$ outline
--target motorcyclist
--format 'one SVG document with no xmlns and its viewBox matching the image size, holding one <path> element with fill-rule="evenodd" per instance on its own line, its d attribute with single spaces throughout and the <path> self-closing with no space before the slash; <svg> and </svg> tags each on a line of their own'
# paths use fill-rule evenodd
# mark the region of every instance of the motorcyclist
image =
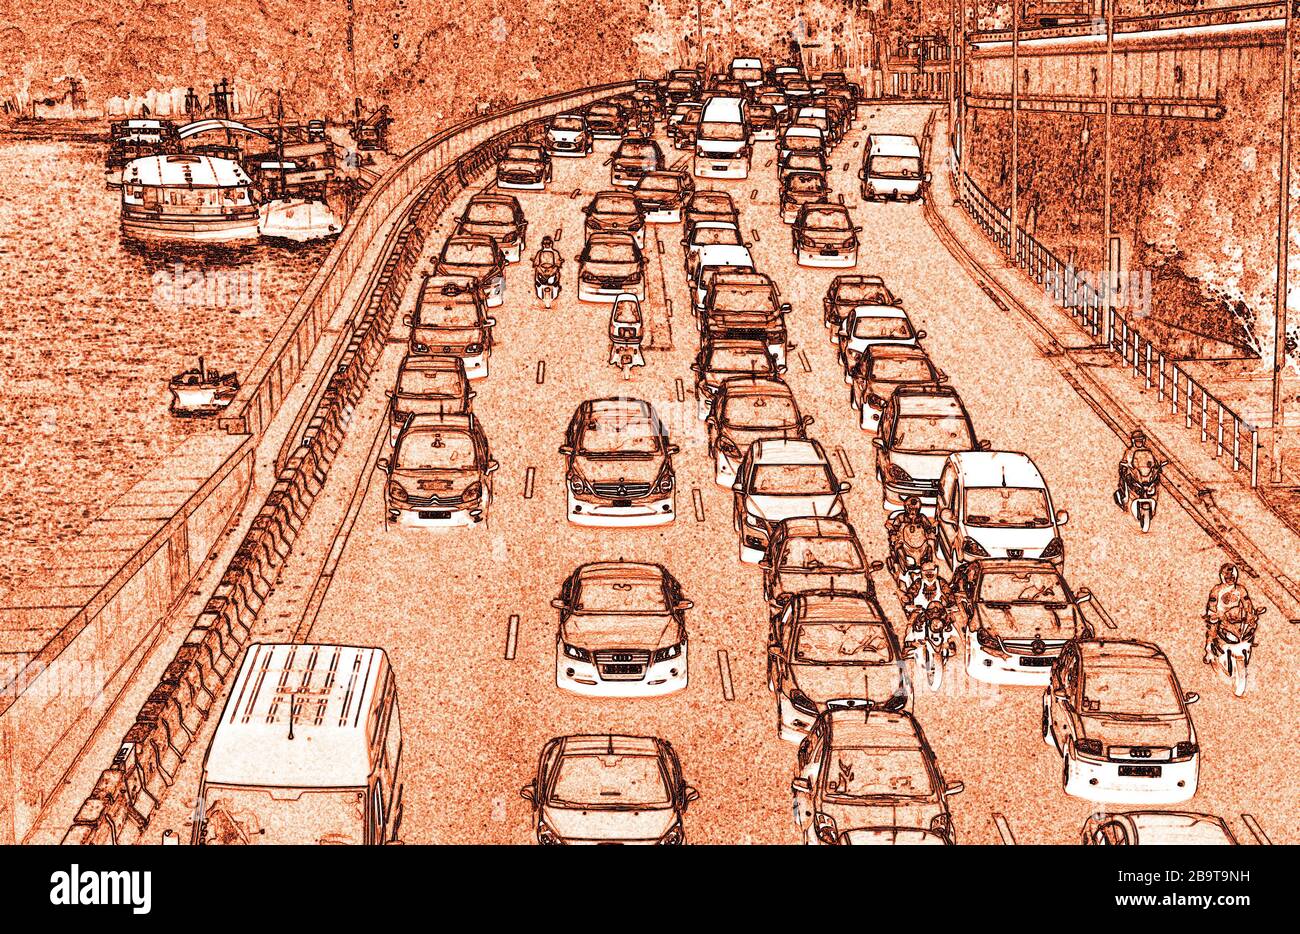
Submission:
<svg viewBox="0 0 1300 934">
<path fill-rule="evenodd" d="M 930 559 L 921 565 L 921 574 L 915 578 L 904 594 L 903 604 L 910 613 L 914 608 L 923 609 L 936 600 L 946 606 L 952 607 L 956 604 L 955 595 L 948 581 L 939 576 L 937 563 Z"/>
<path fill-rule="evenodd" d="M 554 275 L 557 276 L 564 261 L 554 246 L 552 236 L 544 236 L 540 248 L 534 256 L 532 262 L 536 280 L 538 284 Z"/>
<path fill-rule="evenodd" d="M 1212 646 L 1221 625 L 1239 637 L 1256 615 L 1249 593 L 1239 581 L 1239 571 L 1233 563 L 1225 563 L 1220 568 L 1219 582 L 1210 591 L 1203 616 L 1206 621 L 1206 637 L 1204 663 L 1212 664 Z"/>
<path fill-rule="evenodd" d="M 1144 474 L 1155 464 L 1156 460 L 1148 445 L 1146 435 L 1141 429 L 1130 432 L 1128 445 L 1118 467 L 1118 484 L 1114 497 L 1117 504 L 1123 509 L 1128 500 L 1130 476 L 1135 470 Z"/>
<path fill-rule="evenodd" d="M 892 546 L 904 529 L 913 526 L 919 526 L 925 533 L 927 537 L 932 536 L 934 532 L 933 522 L 921 512 L 921 499 L 916 496 L 909 496 L 905 501 L 903 510 L 889 517 L 886 522 L 886 529 Z"/>
</svg>

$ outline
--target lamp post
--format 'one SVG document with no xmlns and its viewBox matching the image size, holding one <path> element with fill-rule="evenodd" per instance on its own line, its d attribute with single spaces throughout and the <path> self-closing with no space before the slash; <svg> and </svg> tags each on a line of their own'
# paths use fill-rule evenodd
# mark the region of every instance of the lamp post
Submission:
<svg viewBox="0 0 1300 934">
<path fill-rule="evenodd" d="M 1016 233 L 1019 221 L 1018 208 L 1018 184 L 1019 148 L 1018 144 L 1019 80 L 1018 48 L 1019 44 L 1020 9 L 1021 0 L 1012 0 L 1012 89 L 1011 112 L 1012 134 L 1012 170 L 1010 208 L 1010 222 L 1009 241 L 1007 249 L 1013 265 L 1017 258 L 1017 240 Z"/>
<path fill-rule="evenodd" d="M 1281 121 L 1277 269 L 1275 297 L 1275 326 L 1272 383 L 1271 428 L 1271 479 L 1274 484 L 1282 482 L 1282 451 L 1284 406 L 1282 386 L 1287 358 L 1286 345 L 1288 290 L 1290 183 L 1290 139 L 1291 133 L 1290 102 L 1293 71 L 1293 46 L 1294 0 L 1287 0 L 1283 52 L 1284 57 L 1281 80 Z"/>
<path fill-rule="evenodd" d="M 1112 268 L 1111 242 L 1112 228 L 1112 125 L 1114 58 L 1114 0 L 1104 0 L 1104 10 L 1106 29 L 1106 86 L 1104 123 L 1103 221 L 1102 265 L 1103 273 L 1103 296 L 1105 303 L 1107 326 L 1107 341 L 1110 342 L 1110 309 L 1113 298 L 1115 272 Z"/>
</svg>

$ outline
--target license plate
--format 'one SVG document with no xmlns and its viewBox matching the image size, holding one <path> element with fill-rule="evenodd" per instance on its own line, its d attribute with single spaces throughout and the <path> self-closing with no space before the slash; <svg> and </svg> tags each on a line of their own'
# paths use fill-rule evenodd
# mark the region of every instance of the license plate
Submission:
<svg viewBox="0 0 1300 934">
<path fill-rule="evenodd" d="M 725 164 L 713 164 L 713 171 L 726 171 L 729 167 Z"/>
<path fill-rule="evenodd" d="M 628 507 L 632 506 L 632 499 L 614 499 L 612 503 L 613 507 Z"/>
<path fill-rule="evenodd" d="M 418 512 L 419 518 L 427 520 L 448 519 L 451 517 L 451 512 L 446 510 L 430 511 L 432 510 L 422 510 Z"/>
<path fill-rule="evenodd" d="M 825 256 L 834 256 L 839 255 L 837 251 L 832 249 L 830 250 L 824 249 L 820 251 L 820 255 Z"/>
<path fill-rule="evenodd" d="M 1019 660 L 1019 664 L 1024 667 L 1051 667 L 1054 663 L 1056 659 L 1052 656 L 1021 656 Z"/>
<path fill-rule="evenodd" d="M 1157 765 L 1121 765 L 1118 769 L 1118 773 L 1120 777 L 1133 777 L 1156 778 L 1160 777 L 1162 771 L 1162 767 Z"/>
<path fill-rule="evenodd" d="M 628 675 L 635 674 L 640 675 L 643 671 L 643 666 L 635 664 L 611 664 L 601 666 L 602 673 L 607 674 L 613 674 Z"/>
</svg>

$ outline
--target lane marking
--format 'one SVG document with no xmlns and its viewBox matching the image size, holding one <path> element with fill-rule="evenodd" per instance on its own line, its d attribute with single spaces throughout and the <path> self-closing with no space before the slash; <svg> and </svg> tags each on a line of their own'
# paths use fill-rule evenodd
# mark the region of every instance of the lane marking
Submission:
<svg viewBox="0 0 1300 934">
<path fill-rule="evenodd" d="M 658 238 L 658 234 L 656 231 L 656 242 L 657 252 L 662 256 L 665 252 L 665 248 L 663 242 Z"/>
<path fill-rule="evenodd" d="M 545 360 L 540 360 L 537 365 L 536 378 L 536 384 L 540 385 L 544 384 L 546 373 L 546 364 Z"/>
<path fill-rule="evenodd" d="M 680 377 L 675 379 L 675 389 L 676 397 L 678 402 L 685 402 L 685 397 L 683 381 Z"/>
<path fill-rule="evenodd" d="M 845 477 L 852 479 L 855 475 L 849 457 L 845 449 L 841 446 L 836 446 L 836 454 L 841 463 Z"/>
<path fill-rule="evenodd" d="M 749 198 L 752 201 L 756 199 L 758 193 L 758 189 L 754 188 L 750 193 Z"/>
<path fill-rule="evenodd" d="M 812 368 L 804 350 L 800 350 L 798 354 L 798 358 L 805 373 L 812 373 Z"/>
<path fill-rule="evenodd" d="M 757 228 L 751 228 L 751 232 L 754 242 L 761 242 L 761 237 L 758 232 Z"/>
<path fill-rule="evenodd" d="M 561 240 L 564 228 L 562 226 L 557 228 L 556 229 L 553 238 L 553 240 L 557 242 Z"/>
<path fill-rule="evenodd" d="M 1248 813 L 1242 813 L 1242 819 L 1251 833 L 1256 839 L 1259 845 L 1272 845 L 1271 841 L 1265 833 L 1254 816 Z"/>
<path fill-rule="evenodd" d="M 1004 845 L 1017 845 L 1007 818 L 999 812 L 994 812 L 993 817 L 994 823 Z"/>
<path fill-rule="evenodd" d="M 504 655 L 504 660 L 514 660 L 516 656 L 518 633 L 520 618 L 518 614 L 513 614 L 509 616 L 507 634 Z"/>
<path fill-rule="evenodd" d="M 666 315 L 670 320 L 673 316 L 673 302 L 671 298 L 666 297 L 665 300 Z"/>
<path fill-rule="evenodd" d="M 692 489 L 692 499 L 695 517 L 697 522 L 703 522 L 705 517 L 701 491 L 697 486 Z"/>
<path fill-rule="evenodd" d="M 581 192 L 581 188 L 575 188 L 569 196 L 570 200 L 574 199 L 579 196 Z"/>
<path fill-rule="evenodd" d="M 717 657 L 720 674 L 723 695 L 725 700 L 730 701 L 734 701 L 735 697 L 731 671 L 728 654 L 726 650 L 720 648 L 717 652 Z"/>
<path fill-rule="evenodd" d="M 535 468 L 531 466 L 526 468 L 523 499 L 531 499 L 533 495 L 535 476 Z"/>
</svg>

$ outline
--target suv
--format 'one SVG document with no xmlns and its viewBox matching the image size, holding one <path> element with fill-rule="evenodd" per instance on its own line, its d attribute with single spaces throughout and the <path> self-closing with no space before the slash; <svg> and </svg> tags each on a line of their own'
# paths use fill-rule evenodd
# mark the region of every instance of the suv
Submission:
<svg viewBox="0 0 1300 934">
<path fill-rule="evenodd" d="M 694 191 L 694 180 L 685 173 L 674 171 L 653 171 L 642 176 L 636 184 L 634 193 L 638 206 L 644 212 L 646 223 L 676 223 L 681 221 L 685 201 Z"/>
<path fill-rule="evenodd" d="M 781 520 L 799 516 L 838 517 L 846 514 L 842 497 L 850 488 L 850 483 L 837 480 L 822 446 L 814 440 L 796 439 L 766 439 L 754 442 L 742 459 L 734 484 L 733 525 L 740 536 L 740 559 L 747 563 L 759 563 L 765 555 L 773 527 Z"/>
<path fill-rule="evenodd" d="M 807 267 L 851 267 L 856 265 L 859 242 L 857 234 L 862 229 L 854 224 L 847 208 L 841 204 L 829 202 L 812 202 L 801 205 L 793 227 L 792 238 L 792 250 L 799 265 Z"/>
<path fill-rule="evenodd" d="M 587 124 L 594 138 L 603 139 L 620 139 L 626 131 L 626 115 L 623 109 L 617 103 L 603 102 L 596 102 L 587 106 L 585 114 Z"/>
<path fill-rule="evenodd" d="M 699 792 L 684 782 L 679 759 L 669 743 L 659 738 L 601 734 L 564 736 L 550 740 L 542 750 L 535 780 L 521 789 L 521 796 L 532 803 L 535 835 L 539 844 L 685 844 L 682 818 L 690 803 L 699 799 Z"/>
<path fill-rule="evenodd" d="M 543 190 L 552 177 L 551 157 L 545 146 L 529 143 L 520 143 L 509 146 L 496 167 L 496 184 L 498 188 Z"/>
<path fill-rule="evenodd" d="M 868 562 L 853 526 L 844 518 L 795 517 L 777 523 L 772 533 L 766 556 L 760 564 L 764 570 L 764 596 L 771 606 L 779 606 L 796 594 L 812 591 L 830 591 L 865 594 L 875 600 L 876 592 L 870 573 L 883 567 L 880 561 Z"/>
<path fill-rule="evenodd" d="M 874 432 L 878 427 L 884 406 L 895 390 L 904 387 L 934 387 L 946 381 L 947 375 L 934 367 L 924 350 L 916 346 L 878 344 L 869 346 L 850 371 L 850 405 L 860 412 L 860 427 Z"/>
<path fill-rule="evenodd" d="M 587 238 L 596 233 L 620 232 L 632 235 L 639 247 L 644 247 L 645 219 L 640 207 L 631 191 L 599 191 L 582 210 L 586 217 L 584 231 Z"/>
<path fill-rule="evenodd" d="M 652 405 L 641 400 L 628 398 L 609 398 L 585 401 L 579 406 L 569 424 L 560 453 L 565 456 L 569 522 L 581 525 L 616 526 L 647 526 L 669 523 L 675 518 L 675 477 L 671 458 L 678 452 L 677 446 L 669 443 L 667 433 Z"/>
<path fill-rule="evenodd" d="M 449 356 L 426 356 L 409 354 L 401 361 L 394 390 L 389 393 L 390 444 L 395 444 L 398 435 L 408 419 L 414 415 L 433 414 L 462 415 L 468 413 L 470 401 L 475 394 L 470 388 L 462 358 Z"/>
<path fill-rule="evenodd" d="M 888 306 L 903 304 L 886 286 L 881 276 L 842 274 L 834 278 L 823 299 L 824 323 L 830 330 L 832 343 L 837 342 L 842 324 L 855 308 L 862 305 Z"/>
<path fill-rule="evenodd" d="M 625 137 L 610 158 L 611 174 L 611 185 L 627 187 L 635 187 L 641 178 L 649 173 L 663 169 L 664 161 L 662 151 L 654 140 L 643 137 Z"/>
<path fill-rule="evenodd" d="M 421 284 L 413 314 L 404 316 L 403 323 L 410 327 L 409 352 L 413 355 L 453 356 L 460 358 L 469 380 L 488 377 L 495 319 L 487 315 L 479 284 L 475 279 L 464 276 L 426 276 Z"/>
<path fill-rule="evenodd" d="M 1063 756 L 1062 784 L 1067 794 L 1102 803 L 1172 804 L 1192 798 L 1198 787 L 1200 749 L 1188 706 L 1200 699 L 1197 693 L 1183 691 L 1169 661 L 1157 645 L 1138 641 L 1089 640 L 1067 643 L 1051 672 L 1049 686 L 1043 696 L 1042 737 Z"/>
<path fill-rule="evenodd" d="M 754 272 L 719 272 L 705 278 L 706 285 L 700 322 L 701 332 L 706 337 L 725 337 L 761 340 L 779 365 L 785 366 L 787 335 L 785 317 L 791 310 L 789 303 L 781 302 L 778 289 L 768 276 Z"/>
<path fill-rule="evenodd" d="M 792 596 L 771 617 L 767 653 L 767 685 L 777 698 L 779 736 L 785 740 L 801 742 L 820 713 L 828 709 L 864 707 L 893 711 L 910 708 L 911 689 L 898 641 L 875 598 L 862 594 L 812 590 Z"/>
<path fill-rule="evenodd" d="M 408 420 L 397 437 L 391 458 L 381 457 L 375 466 L 386 475 L 386 496 L 389 520 L 402 526 L 423 528 L 473 525 L 483 521 L 492 498 L 491 475 L 499 465 L 490 456 L 487 439 L 477 419 L 471 414 L 459 415 L 415 415 Z"/>
<path fill-rule="evenodd" d="M 753 141 L 775 141 L 777 137 L 777 116 L 775 107 L 768 103 L 751 103 L 747 110 L 747 115 Z"/>
<path fill-rule="evenodd" d="M 543 145 L 552 156 L 580 157 L 590 154 L 593 149 L 593 138 L 585 117 L 580 114 L 567 113 L 554 116 L 548 121 L 543 138 Z"/>
<path fill-rule="evenodd" d="M 998 558 L 974 560 L 963 565 L 953 576 L 952 586 L 967 621 L 967 671 L 972 678 L 990 683 L 1047 686 L 1055 659 L 1069 639 L 1093 639 L 1095 630 L 1083 615 L 1082 606 L 1093 597 L 1086 588 L 1074 595 L 1058 569 L 1048 560 Z"/>
<path fill-rule="evenodd" d="M 763 340 L 722 337 L 704 340 L 691 368 L 695 375 L 695 393 L 697 400 L 697 417 L 707 419 L 712 409 L 713 401 L 723 382 L 731 377 L 746 375 L 774 379 L 784 373 L 785 368 L 776 362 Z"/>
<path fill-rule="evenodd" d="M 707 420 L 709 436 L 709 452 L 715 463 L 715 479 L 718 484 L 729 487 L 735 482 L 738 466 L 753 442 L 764 439 L 806 438 L 806 426 L 812 423 L 812 416 L 801 416 L 791 390 L 781 379 L 756 376 L 732 376 L 721 383 Z"/>
<path fill-rule="evenodd" d="M 624 294 L 631 294 L 641 303 L 646 297 L 645 271 L 643 254 L 632 236 L 623 232 L 590 233 L 579 257 L 578 300 L 593 302 L 613 302 Z"/>
<path fill-rule="evenodd" d="M 660 565 L 619 561 L 583 564 L 566 579 L 560 597 L 551 602 L 560 612 L 556 651 L 556 683 L 559 688 L 583 695 L 606 697 L 634 697 L 661 696 L 687 688 L 688 678 L 687 637 L 684 612 L 693 604 L 683 597 L 679 583 Z"/>
<path fill-rule="evenodd" d="M 927 510 L 932 510 L 937 500 L 940 476 L 950 453 L 987 447 L 975 439 L 973 426 L 956 390 L 948 385 L 898 387 L 884 403 L 877 436 L 871 440 L 876 449 L 876 474 L 881 486 L 886 510 L 901 509 L 909 496 L 918 496 Z"/>
<path fill-rule="evenodd" d="M 806 205 L 824 201 L 829 192 L 825 176 L 814 172 L 796 172 L 786 175 L 782 182 L 779 199 L 779 208 L 783 222 L 792 225 L 798 219 L 802 209 Z"/>
<path fill-rule="evenodd" d="M 854 709 L 829 709 L 818 717 L 809 734 L 800 745 L 797 760 L 798 775 L 792 783 L 795 820 L 808 844 L 834 844 L 851 831 L 932 831 L 954 843 L 954 831 L 947 798 L 964 790 L 962 782 L 946 782 L 918 723 L 910 714 L 861 707 Z"/>
<path fill-rule="evenodd" d="M 493 237 L 484 235 L 456 234 L 448 237 L 434 268 L 434 276 L 468 276 L 477 282 L 488 307 L 497 307 L 503 303 L 505 282 L 504 269 L 506 262 L 504 255 Z"/>
<path fill-rule="evenodd" d="M 513 195 L 479 194 L 471 197 L 457 223 L 457 234 L 489 237 L 497 243 L 507 263 L 518 263 L 526 246 L 526 234 L 528 223 L 518 200 Z"/>
</svg>

